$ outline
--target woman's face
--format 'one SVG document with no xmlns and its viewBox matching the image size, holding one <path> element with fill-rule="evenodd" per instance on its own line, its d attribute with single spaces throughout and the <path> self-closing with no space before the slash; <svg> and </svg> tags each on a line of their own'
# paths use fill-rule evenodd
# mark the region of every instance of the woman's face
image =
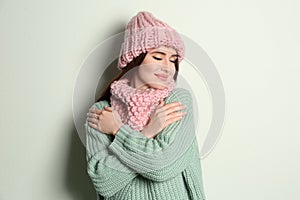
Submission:
<svg viewBox="0 0 300 200">
<path fill-rule="evenodd" d="M 175 72 L 175 62 L 178 57 L 176 50 L 170 47 L 161 46 L 161 47 L 150 49 L 147 53 L 143 61 L 140 66 L 136 67 L 136 70 L 131 81 L 132 86 L 136 88 L 144 89 L 150 87 L 159 89 L 163 89 L 167 87 L 174 76 Z"/>
</svg>

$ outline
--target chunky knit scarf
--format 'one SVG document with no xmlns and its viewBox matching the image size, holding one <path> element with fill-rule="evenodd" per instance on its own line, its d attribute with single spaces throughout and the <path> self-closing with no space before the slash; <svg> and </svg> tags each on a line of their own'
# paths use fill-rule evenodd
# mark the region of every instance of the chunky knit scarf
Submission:
<svg viewBox="0 0 300 200">
<path fill-rule="evenodd" d="M 123 123 L 129 125 L 132 129 L 137 131 L 141 131 L 147 123 L 152 112 L 160 102 L 162 100 L 168 96 L 170 91 L 174 89 L 175 85 L 175 81 L 173 79 L 170 83 L 167 88 L 163 89 L 148 88 L 144 90 L 137 89 L 132 87 L 128 84 L 129 80 L 126 78 L 124 78 L 119 80 L 115 81 L 111 84 L 111 95 L 110 100 L 112 109 L 116 110 L 119 114 Z"/>
</svg>

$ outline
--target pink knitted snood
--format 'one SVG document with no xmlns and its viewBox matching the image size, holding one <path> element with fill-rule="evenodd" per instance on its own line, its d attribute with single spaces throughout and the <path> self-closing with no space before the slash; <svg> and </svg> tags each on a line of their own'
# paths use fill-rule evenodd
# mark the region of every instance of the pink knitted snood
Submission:
<svg viewBox="0 0 300 200">
<path fill-rule="evenodd" d="M 162 100 L 168 96 L 170 91 L 174 89 L 175 85 L 175 81 L 173 79 L 170 83 L 167 88 L 163 89 L 148 88 L 144 90 L 140 90 L 132 87 L 128 84 L 129 80 L 125 78 L 115 81 L 111 85 L 111 105 L 112 109 L 117 110 L 119 114 L 123 123 L 129 125 L 132 129 L 137 131 L 141 131 L 147 123 L 152 112 L 160 102 Z"/>
</svg>

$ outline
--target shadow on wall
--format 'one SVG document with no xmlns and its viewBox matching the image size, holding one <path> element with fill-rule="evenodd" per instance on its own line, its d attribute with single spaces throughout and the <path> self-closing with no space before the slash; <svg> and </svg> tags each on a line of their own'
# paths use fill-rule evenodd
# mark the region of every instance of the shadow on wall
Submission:
<svg viewBox="0 0 300 200">
<path fill-rule="evenodd" d="M 67 163 L 66 174 L 65 180 L 66 188 L 71 195 L 73 200 L 97 200 L 97 194 L 95 190 L 92 182 L 90 178 L 87 173 L 86 148 L 82 143 L 73 122 L 72 121 L 73 126 L 70 132 L 70 141 L 68 157 Z M 120 73 L 120 72 L 117 68 L 118 61 L 117 58 L 108 65 L 106 69 L 103 73 L 102 77 L 99 77 L 99 81 L 96 90 L 95 101 L 102 91 L 116 75 Z M 124 30 L 124 23 L 119 23 L 121 24 L 116 25 L 115 34 L 117 34 Z M 114 44 L 120 49 L 121 44 Z M 87 111 L 82 115 L 86 116 Z"/>
<path fill-rule="evenodd" d="M 92 182 L 89 177 L 87 173 L 86 148 L 82 143 L 74 125 L 70 134 L 70 146 L 66 171 L 66 184 L 67 190 L 73 195 L 72 199 L 77 200 L 97 200 L 97 194 L 95 190 Z M 115 77 L 120 71 L 116 68 L 118 60 L 116 59 L 107 67 L 99 81 L 95 98 L 95 101 L 98 97 L 98 96 L 114 76 Z M 83 115 L 87 115 L 84 112 Z"/>
<path fill-rule="evenodd" d="M 92 183 L 87 173 L 86 166 L 86 151 L 85 147 L 82 143 L 74 126 L 70 134 L 70 140 L 68 160 L 66 171 L 66 187 L 72 196 L 72 200 L 97 200 L 96 192 Z"/>
<path fill-rule="evenodd" d="M 117 68 L 118 60 L 116 59 L 111 63 L 110 63 L 108 67 L 104 70 L 102 77 L 100 79 L 97 87 L 96 90 L 95 100 L 97 100 L 100 95 L 105 88 L 110 84 L 111 80 L 113 80 L 120 72 Z"/>
</svg>

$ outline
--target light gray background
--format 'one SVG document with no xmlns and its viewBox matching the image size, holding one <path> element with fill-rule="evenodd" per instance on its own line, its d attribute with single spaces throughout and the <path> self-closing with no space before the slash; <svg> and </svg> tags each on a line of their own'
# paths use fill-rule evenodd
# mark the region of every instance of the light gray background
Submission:
<svg viewBox="0 0 300 200">
<path fill-rule="evenodd" d="M 72 95 L 75 79 L 82 63 L 87 54 L 96 44 L 114 34 L 120 32 L 129 19 L 140 10 L 147 10 L 197 42 L 208 54 L 216 65 L 223 80 L 227 100 L 226 121 L 221 138 L 212 153 L 202 161 L 205 192 L 209 200 L 218 200 L 222 199 L 239 200 L 259 199 L 264 200 L 299 199 L 300 165 L 299 157 L 300 149 L 299 141 L 300 97 L 299 63 L 300 27 L 299 2 L 290 0 L 282 1 L 261 0 L 193 1 L 78 1 L 29 1 L 1 0 L 0 5 L 0 83 L 1 87 L 0 156 L 0 200 L 28 200 L 79 200 L 96 199 L 92 184 L 86 174 L 85 163 L 85 150 L 74 128 L 72 113 Z"/>
</svg>

